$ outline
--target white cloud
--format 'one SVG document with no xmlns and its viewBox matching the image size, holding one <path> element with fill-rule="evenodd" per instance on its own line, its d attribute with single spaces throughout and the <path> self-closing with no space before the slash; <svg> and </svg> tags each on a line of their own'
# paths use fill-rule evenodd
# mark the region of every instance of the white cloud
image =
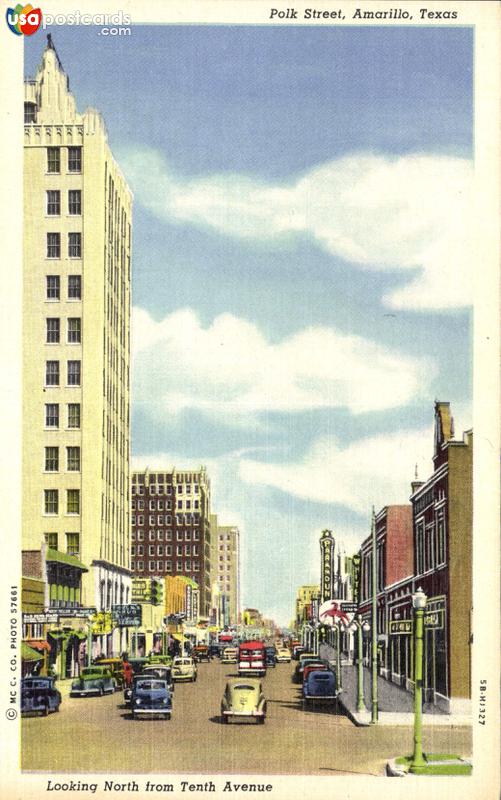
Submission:
<svg viewBox="0 0 501 800">
<path fill-rule="evenodd" d="M 344 506 L 361 515 L 367 515 L 372 505 L 378 509 L 385 505 L 407 503 L 410 495 L 410 485 L 414 476 L 417 463 L 419 480 L 425 480 L 433 473 L 432 458 L 433 434 L 431 428 L 417 431 L 403 430 L 360 439 L 343 447 L 333 438 L 321 438 L 316 441 L 301 462 L 292 463 L 268 463 L 244 458 L 240 463 L 240 476 L 245 482 L 273 487 L 303 499 Z"/>
<path fill-rule="evenodd" d="M 397 309 L 434 309 L 459 307 L 471 304 L 472 251 L 471 246 L 471 199 L 472 165 L 468 160 L 438 155 L 412 154 L 394 158 L 368 153 L 358 153 L 324 164 L 286 185 L 275 185 L 242 175 L 225 173 L 184 180 L 174 174 L 161 154 L 150 148 L 124 151 L 121 158 L 138 200 L 160 218 L 210 227 L 226 235 L 260 241 L 295 234 L 309 235 L 328 252 L 367 270 L 415 270 L 409 283 L 388 293 L 384 299 L 388 306 Z"/>
<path fill-rule="evenodd" d="M 255 324 L 229 314 L 218 315 L 207 328 L 203 328 L 196 313 L 190 309 L 179 310 L 156 323 L 144 309 L 134 308 L 132 335 L 134 357 L 133 400 L 161 413 L 172 413 L 191 408 L 229 419 L 269 411 L 297 412 L 314 409 L 344 407 L 355 413 L 384 410 L 404 405 L 427 393 L 435 371 L 432 360 L 412 358 L 358 336 L 341 334 L 333 328 L 321 326 L 306 328 L 276 343 L 270 343 Z"/>
</svg>

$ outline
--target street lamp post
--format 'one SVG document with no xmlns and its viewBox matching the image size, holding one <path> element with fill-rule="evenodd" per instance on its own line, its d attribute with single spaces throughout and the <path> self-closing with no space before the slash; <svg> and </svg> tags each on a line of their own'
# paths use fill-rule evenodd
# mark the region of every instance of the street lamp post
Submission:
<svg viewBox="0 0 501 800">
<path fill-rule="evenodd" d="M 414 678 L 415 682 L 414 691 L 414 749 L 409 771 L 413 773 L 418 773 L 423 771 L 426 766 L 426 761 L 423 754 L 422 745 L 422 694 L 423 672 L 423 624 L 424 610 L 426 606 L 427 597 L 420 587 L 412 596 L 412 600 L 414 611 L 414 652 L 415 656 L 414 671 Z"/>
<path fill-rule="evenodd" d="M 337 643 L 336 662 L 337 675 L 338 687 L 340 690 L 342 687 L 342 679 L 341 656 L 341 623 L 337 621 L 336 626 L 336 639 Z"/>
<path fill-rule="evenodd" d="M 361 615 L 358 615 L 350 627 L 350 630 L 357 633 L 357 712 L 362 712 L 367 711 L 364 699 L 363 663 L 363 633 L 370 630 L 368 623 L 363 623 Z"/>
</svg>

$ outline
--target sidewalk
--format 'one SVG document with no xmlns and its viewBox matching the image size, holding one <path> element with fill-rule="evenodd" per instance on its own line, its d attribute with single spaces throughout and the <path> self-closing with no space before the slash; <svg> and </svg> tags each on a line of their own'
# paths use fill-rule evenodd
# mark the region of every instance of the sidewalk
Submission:
<svg viewBox="0 0 501 800">
<path fill-rule="evenodd" d="M 401 725 L 412 726 L 414 721 L 414 698 L 413 694 L 379 676 L 378 677 L 378 725 Z M 367 711 L 363 712 L 357 712 L 357 667 L 343 662 L 342 669 L 342 691 L 339 696 L 339 703 L 347 715 L 356 725 L 363 726 L 371 724 L 371 698 L 372 690 L 371 671 L 365 667 L 363 668 L 365 704 Z M 424 704 L 423 709 L 423 725 L 458 726 L 472 726 L 471 716 L 466 715 L 455 715 L 445 713 L 432 704 Z M 331 647 L 322 645 L 320 651 L 321 657 L 329 659 L 335 667 L 335 651 Z"/>
</svg>

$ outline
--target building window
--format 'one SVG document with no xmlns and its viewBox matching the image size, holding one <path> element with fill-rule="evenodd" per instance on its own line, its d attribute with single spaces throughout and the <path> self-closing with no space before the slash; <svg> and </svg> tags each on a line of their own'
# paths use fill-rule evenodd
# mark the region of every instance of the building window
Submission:
<svg viewBox="0 0 501 800">
<path fill-rule="evenodd" d="M 171 572 L 172 570 L 172 561 L 166 561 L 165 567 L 167 572 Z"/>
<path fill-rule="evenodd" d="M 82 295 L 81 286 L 81 275 L 68 275 L 68 299 L 77 300 L 81 300 Z"/>
<path fill-rule="evenodd" d="M 80 386 L 81 378 L 81 362 L 78 360 L 72 360 L 67 362 L 67 386 Z"/>
<path fill-rule="evenodd" d="M 68 318 L 67 339 L 68 343 L 72 343 L 81 344 L 81 318 Z"/>
<path fill-rule="evenodd" d="M 59 361 L 46 361 L 46 373 L 45 382 L 46 386 L 59 386 Z"/>
<path fill-rule="evenodd" d="M 182 541 L 183 539 L 183 531 L 181 530 L 177 530 L 176 535 L 177 542 L 178 541 Z"/>
<path fill-rule="evenodd" d="M 438 518 L 436 527 L 437 533 L 436 548 L 437 564 L 440 565 L 445 563 L 445 525 L 444 521 L 443 516 Z"/>
<path fill-rule="evenodd" d="M 80 514 L 80 490 L 76 489 L 67 489 L 67 514 Z"/>
<path fill-rule="evenodd" d="M 151 510 L 155 510 L 156 506 L 155 507 L 155 502 L 154 500 L 150 500 L 149 503 L 149 509 Z"/>
<path fill-rule="evenodd" d="M 149 570 L 150 572 L 154 572 L 155 570 L 155 561 L 150 560 L 149 563 Z"/>
<path fill-rule="evenodd" d="M 69 190 L 68 195 L 68 211 L 70 215 L 81 215 L 81 190 Z"/>
<path fill-rule="evenodd" d="M 199 554 L 199 549 L 198 545 L 193 545 L 193 549 L 192 551 L 194 556 L 198 556 Z"/>
<path fill-rule="evenodd" d="M 80 537 L 78 532 L 67 532 L 66 535 L 66 548 L 67 554 L 77 557 L 79 556 L 80 550 L 79 544 L 80 542 Z"/>
<path fill-rule="evenodd" d="M 59 404 L 45 404 L 45 427 L 52 428 L 59 428 Z"/>
<path fill-rule="evenodd" d="M 418 575 L 424 573 L 424 527 L 422 523 L 417 526 L 416 535 L 416 556 L 417 570 L 416 574 Z"/>
<path fill-rule="evenodd" d="M 57 550 L 58 544 L 58 532 L 48 532 L 44 534 L 44 538 L 46 543 L 48 547 L 52 549 Z"/>
<path fill-rule="evenodd" d="M 176 548 L 176 555 L 178 556 L 182 556 L 183 553 L 183 549 L 182 545 L 177 545 Z"/>
<path fill-rule="evenodd" d="M 134 545 L 132 545 L 130 549 L 131 556 L 135 556 L 136 552 L 136 549 Z"/>
<path fill-rule="evenodd" d="M 154 545 L 150 545 L 148 549 L 148 554 L 151 556 L 155 555 L 155 547 Z"/>
<path fill-rule="evenodd" d="M 198 530 L 194 530 L 193 533 L 193 540 L 198 541 L 200 538 L 200 533 Z"/>
<path fill-rule="evenodd" d="M 55 343 L 59 343 L 60 339 L 60 318 L 46 318 L 46 343 L 51 344 Z"/>
<path fill-rule="evenodd" d="M 137 524 L 140 526 L 144 525 L 144 516 L 142 515 L 138 515 L 137 520 Z M 142 531 L 141 534 L 142 537 L 144 535 Z"/>
<path fill-rule="evenodd" d="M 191 561 L 192 560 L 188 559 L 185 564 L 185 570 L 187 571 L 191 571 Z"/>
<path fill-rule="evenodd" d="M 155 531 L 154 529 L 150 529 L 149 532 L 149 537 L 150 541 L 151 541 L 155 540 L 156 536 L 155 535 Z"/>
<path fill-rule="evenodd" d="M 46 237 L 47 243 L 47 258 L 60 258 L 61 253 L 60 246 L 60 233 L 56 232 L 48 232 Z"/>
<path fill-rule="evenodd" d="M 160 573 L 162 573 L 164 568 L 164 562 L 162 561 L 158 561 L 157 564 L 157 571 Z"/>
<path fill-rule="evenodd" d="M 163 545 L 159 545 L 157 548 L 157 555 L 159 556 L 163 556 L 164 554 L 164 550 Z"/>
<path fill-rule="evenodd" d="M 172 545 L 166 545 L 165 549 L 165 553 L 167 556 L 171 556 L 172 554 Z"/>
<path fill-rule="evenodd" d="M 166 531 L 166 541 L 172 541 L 172 530 L 168 529 Z"/>
<path fill-rule="evenodd" d="M 59 216 L 60 214 L 60 190 L 48 190 L 46 193 L 46 198 L 47 202 L 46 207 L 46 214 L 52 216 L 52 215 Z"/>
<path fill-rule="evenodd" d="M 81 233 L 77 232 L 72 232 L 68 234 L 68 254 L 69 258 L 81 258 Z"/>
<path fill-rule="evenodd" d="M 36 123 L 36 105 L 31 102 L 24 102 L 24 124 Z"/>
<path fill-rule="evenodd" d="M 185 545 L 185 555 L 191 555 L 191 545 Z"/>
<path fill-rule="evenodd" d="M 45 472 L 57 472 L 59 469 L 59 448 L 57 447 L 49 446 L 45 448 Z"/>
<path fill-rule="evenodd" d="M 81 147 L 77 146 L 68 147 L 68 172 L 81 172 L 82 164 Z"/>
<path fill-rule="evenodd" d="M 80 447 L 76 446 L 66 447 L 67 455 L 67 471 L 80 471 Z"/>
<path fill-rule="evenodd" d="M 155 525 L 156 520 L 155 515 L 150 514 L 149 517 L 149 524 L 151 525 Z"/>
<path fill-rule="evenodd" d="M 48 490 L 44 490 L 44 510 L 45 514 L 58 514 L 58 489 L 50 489 Z"/>
<path fill-rule="evenodd" d="M 182 572 L 183 566 L 182 561 L 177 561 L 176 564 L 176 571 L 178 572 Z"/>
<path fill-rule="evenodd" d="M 137 551 L 138 555 L 144 555 L 144 546 L 142 545 L 138 545 Z"/>
<path fill-rule="evenodd" d="M 164 531 L 162 530 L 157 530 L 157 540 L 162 541 L 163 541 L 164 537 Z"/>
<path fill-rule="evenodd" d="M 79 429 L 80 427 L 80 403 L 69 403 L 68 406 L 68 428 Z"/>
<path fill-rule="evenodd" d="M 58 174 L 60 173 L 60 147 L 47 147 L 47 173 Z"/>
<path fill-rule="evenodd" d="M 193 569 L 196 573 L 197 572 L 201 569 L 200 568 L 199 562 L 193 562 Z"/>
<path fill-rule="evenodd" d="M 144 562 L 142 561 L 138 561 L 137 564 L 137 571 L 143 571 L 144 569 Z"/>
<path fill-rule="evenodd" d="M 131 525 L 135 525 L 136 523 L 136 516 L 137 515 L 133 514 L 131 516 Z M 133 537 L 135 536 L 134 532 L 132 533 Z"/>
<path fill-rule="evenodd" d="M 158 525 L 162 525 L 164 524 L 163 522 L 164 518 L 163 515 L 157 515 L 157 523 Z"/>
<path fill-rule="evenodd" d="M 46 278 L 46 300 L 60 300 L 60 277 L 53 275 L 47 275 Z"/>
</svg>

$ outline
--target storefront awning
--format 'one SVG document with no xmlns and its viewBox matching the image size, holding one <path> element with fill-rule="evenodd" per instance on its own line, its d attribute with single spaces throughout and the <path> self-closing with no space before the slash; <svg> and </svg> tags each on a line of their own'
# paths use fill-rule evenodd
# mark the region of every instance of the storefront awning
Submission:
<svg viewBox="0 0 501 800">
<path fill-rule="evenodd" d="M 46 651 L 50 652 L 51 648 L 50 644 L 44 640 L 38 640 L 32 639 L 30 640 L 26 640 L 26 644 L 30 647 L 37 651 L 41 652 Z"/>
<path fill-rule="evenodd" d="M 24 642 L 21 642 L 21 657 L 22 661 L 29 662 L 34 662 L 38 661 L 43 660 L 43 656 L 42 656 Z"/>
<path fill-rule="evenodd" d="M 88 567 L 75 557 L 51 548 L 48 548 L 46 554 L 46 561 L 59 563 L 68 566 L 74 567 L 83 572 L 88 572 Z"/>
</svg>

